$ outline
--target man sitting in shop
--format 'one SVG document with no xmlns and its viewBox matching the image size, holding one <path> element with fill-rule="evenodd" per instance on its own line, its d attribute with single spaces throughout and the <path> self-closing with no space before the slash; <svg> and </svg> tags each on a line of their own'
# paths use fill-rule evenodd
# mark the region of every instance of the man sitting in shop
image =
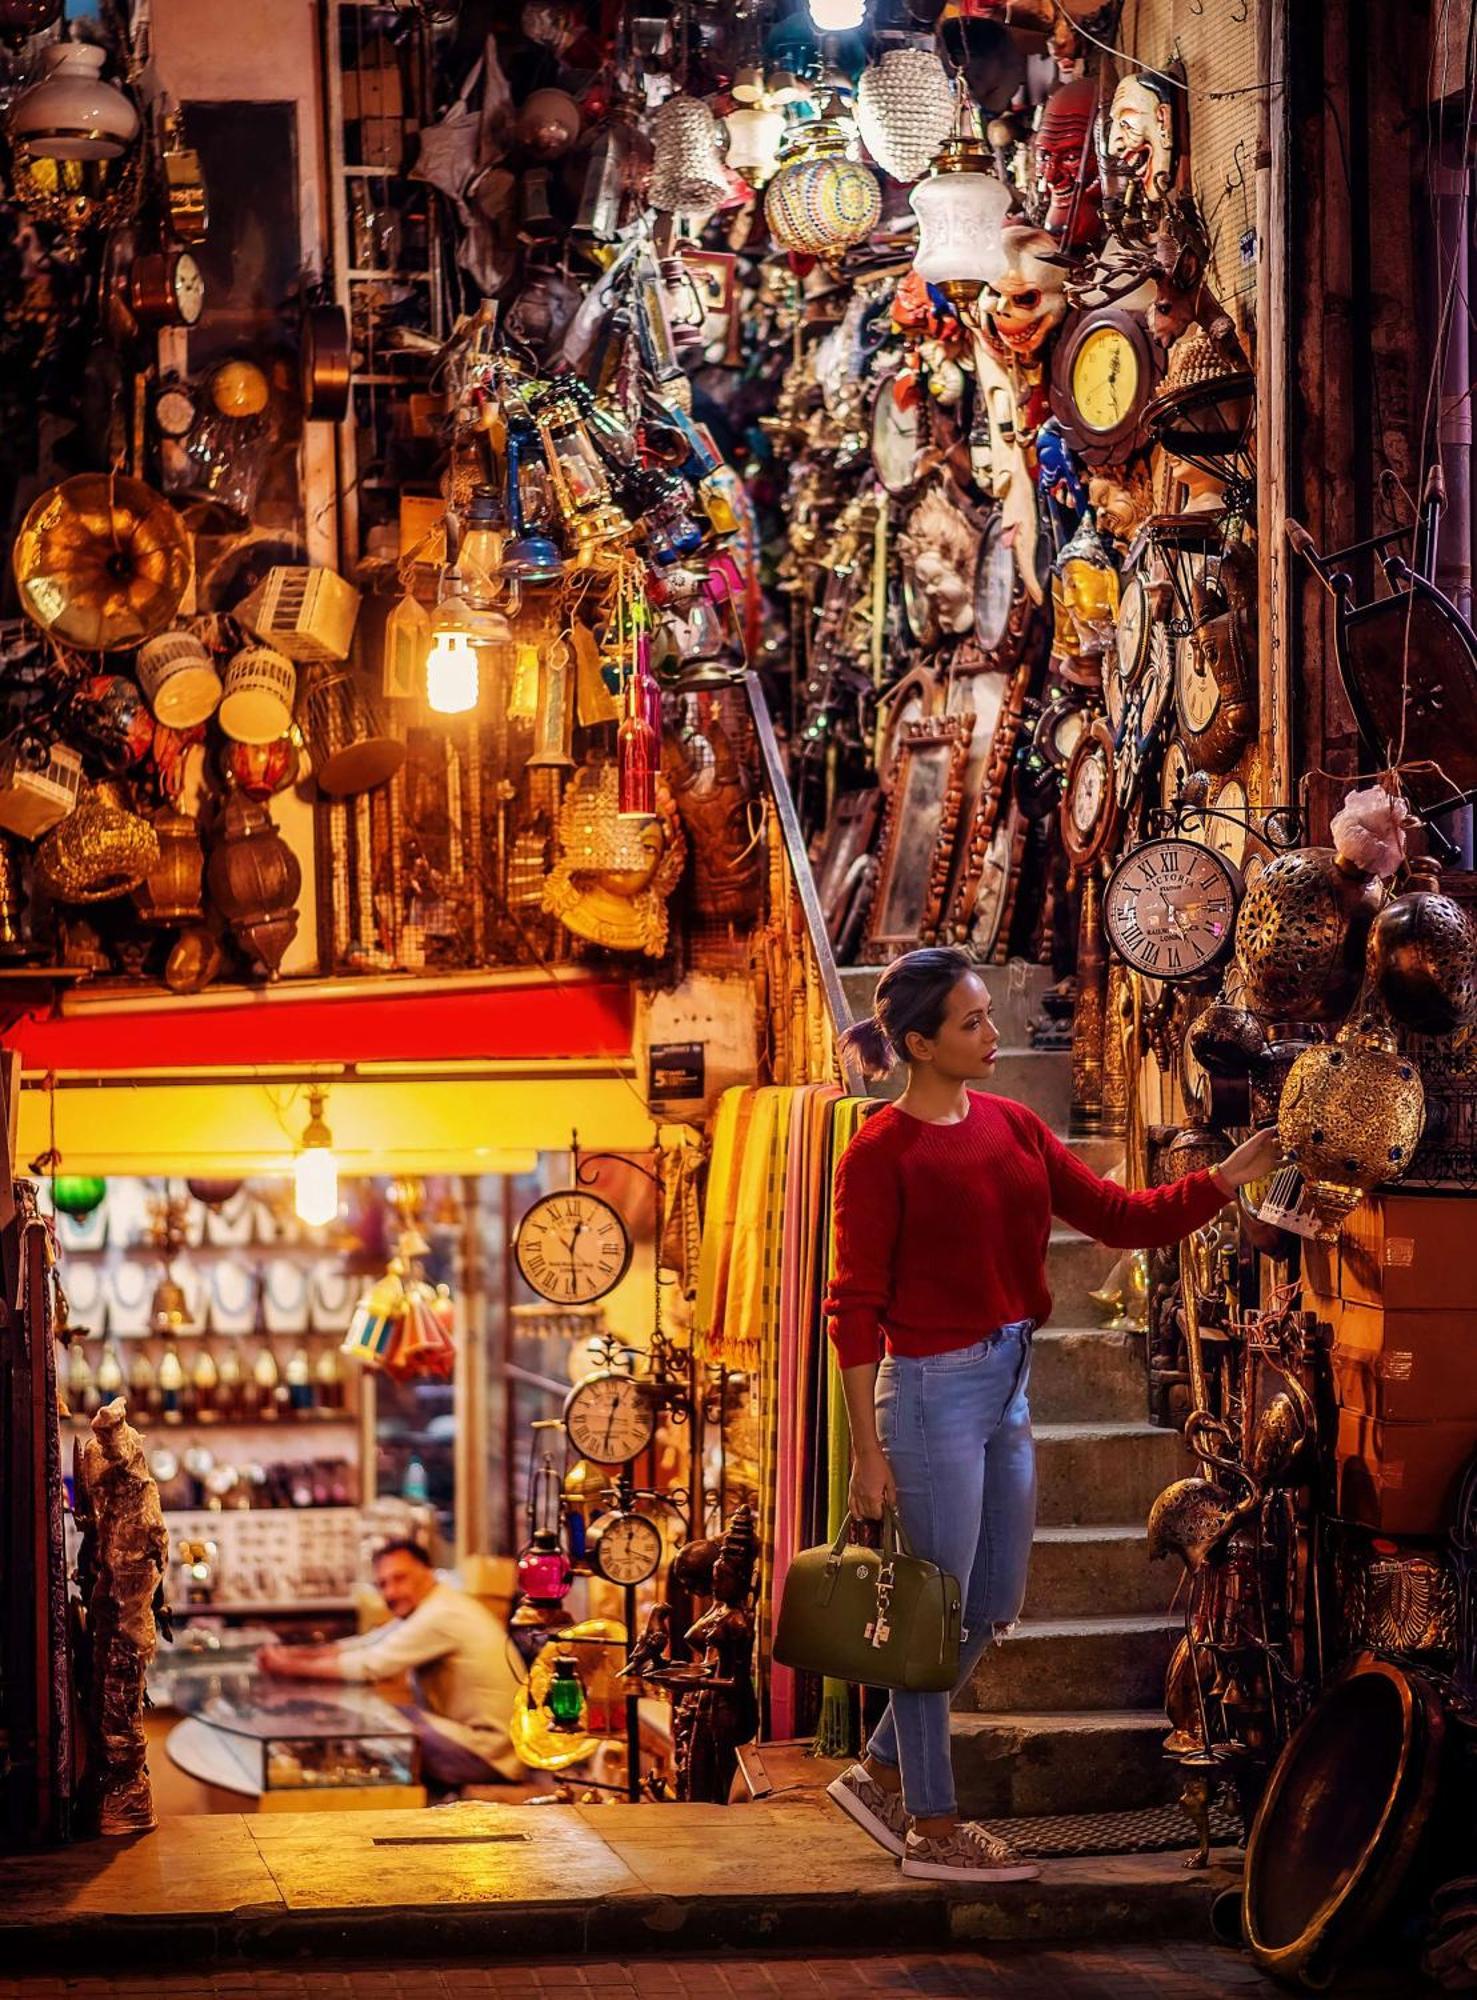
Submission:
<svg viewBox="0 0 1477 2000">
<path fill-rule="evenodd" d="M 373 1559 L 373 1579 L 392 1621 L 372 1631 L 330 1644 L 306 1647 L 271 1644 L 258 1650 L 257 1665 L 273 1675 L 330 1681 L 375 1682 L 410 1673 L 418 1705 L 410 1710 L 421 1746 L 422 1774 L 430 1787 L 443 1792 L 473 1785 L 520 1781 L 528 1776 L 511 1747 L 508 1724 L 519 1689 L 504 1627 L 478 1600 L 438 1578 L 425 1551 L 411 1540 L 394 1540 L 379 1548 Z"/>
</svg>

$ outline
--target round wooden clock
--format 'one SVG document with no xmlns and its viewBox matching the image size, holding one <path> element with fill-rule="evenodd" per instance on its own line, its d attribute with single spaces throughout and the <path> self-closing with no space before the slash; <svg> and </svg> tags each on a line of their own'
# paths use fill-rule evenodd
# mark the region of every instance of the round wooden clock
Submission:
<svg viewBox="0 0 1477 2000">
<path fill-rule="evenodd" d="M 1093 863 L 1107 848 L 1117 828 L 1116 763 L 1114 733 L 1103 716 L 1095 717 L 1074 749 L 1066 772 L 1061 807 L 1062 841 L 1070 863 L 1080 869 Z"/>
<path fill-rule="evenodd" d="M 600 1518 L 591 1527 L 587 1550 L 590 1563 L 597 1573 L 613 1584 L 629 1587 L 646 1582 L 659 1569 L 663 1553 L 663 1542 L 659 1527 L 646 1516 L 632 1512 L 613 1512 Z"/>
<path fill-rule="evenodd" d="M 1174 836 L 1147 841 L 1119 862 L 1109 877 L 1103 897 L 1104 926 L 1113 948 L 1136 972 L 1168 982 L 1183 982 L 1199 977 L 1221 962 L 1231 950 L 1242 887 L 1240 874 L 1221 852 L 1200 842 Z"/>
<path fill-rule="evenodd" d="M 622 1280 L 631 1262 L 632 1242 L 623 1219 L 607 1201 L 583 1188 L 570 1188 L 553 1192 L 536 1200 L 519 1223 L 513 1246 L 517 1269 L 531 1288 L 555 1304 L 589 1304 L 605 1296 Z"/>
<path fill-rule="evenodd" d="M 1239 870 L 1243 869 L 1248 835 L 1248 801 L 1245 787 L 1236 776 L 1223 778 L 1212 794 L 1209 803 L 1211 809 L 1205 816 L 1205 840 Z"/>
<path fill-rule="evenodd" d="M 1154 621 L 1153 603 L 1141 572 L 1133 572 L 1121 587 L 1114 651 L 1118 677 L 1128 687 L 1135 685 L 1148 660 Z"/>
<path fill-rule="evenodd" d="M 871 417 L 871 456 L 874 469 L 885 491 L 897 499 L 909 493 L 917 480 L 924 442 L 921 415 L 921 398 L 917 397 L 906 407 L 900 406 L 895 398 L 893 378 L 889 377 L 881 382 L 873 398 Z"/>
<path fill-rule="evenodd" d="M 1140 318 L 1120 307 L 1102 306 L 1083 312 L 1065 324 L 1054 351 L 1050 392 L 1051 408 L 1072 448 L 1089 464 L 1115 463 L 1127 457 L 1138 435 L 1158 371 L 1155 349 Z"/>
<path fill-rule="evenodd" d="M 639 1456 L 650 1445 L 656 1429 L 656 1405 L 648 1386 L 636 1378 L 617 1370 L 601 1370 L 585 1378 L 571 1390 L 563 1408 L 563 1421 L 574 1452 L 598 1465 L 622 1465 Z"/>
</svg>

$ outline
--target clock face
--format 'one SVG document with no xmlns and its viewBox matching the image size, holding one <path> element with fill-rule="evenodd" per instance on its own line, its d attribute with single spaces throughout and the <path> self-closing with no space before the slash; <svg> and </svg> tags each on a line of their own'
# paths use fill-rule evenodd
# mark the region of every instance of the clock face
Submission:
<svg viewBox="0 0 1477 2000">
<path fill-rule="evenodd" d="M 920 406 L 917 398 L 905 409 L 897 404 L 892 380 L 886 380 L 880 386 L 873 402 L 871 451 L 874 468 L 883 487 L 892 497 L 900 497 L 908 492 L 916 480 L 921 449 Z"/>
<path fill-rule="evenodd" d="M 556 1304 L 588 1304 L 604 1296 L 618 1284 L 628 1268 L 633 1248 L 623 1220 L 607 1201 L 582 1189 L 567 1189 L 541 1197 L 525 1214 L 516 1233 L 514 1252 L 519 1271 L 529 1285 L 544 1298 Z"/>
<path fill-rule="evenodd" d="M 1187 737 L 1192 739 L 1203 734 L 1214 722 L 1221 699 L 1220 687 L 1211 670 L 1209 656 L 1197 631 L 1181 638 L 1178 644 L 1175 663 L 1175 696 L 1181 731 Z"/>
<path fill-rule="evenodd" d="M 154 409 L 155 420 L 162 435 L 173 438 L 183 437 L 192 427 L 196 416 L 196 408 L 193 398 L 185 388 L 176 384 L 162 389 L 155 402 Z"/>
<path fill-rule="evenodd" d="M 1248 835 L 1246 790 L 1238 778 L 1228 777 L 1221 782 L 1211 798 L 1212 813 L 1206 816 L 1204 838 L 1237 869 L 1242 867 Z"/>
<path fill-rule="evenodd" d="M 1107 775 L 1105 763 L 1100 757 L 1088 755 L 1078 765 L 1068 800 L 1068 809 L 1073 827 L 1084 839 L 1092 832 L 1104 807 L 1107 787 Z"/>
<path fill-rule="evenodd" d="M 974 579 L 974 605 L 975 635 L 984 652 L 993 653 L 1006 637 L 1017 588 L 1015 562 L 998 512 L 992 516 L 981 538 Z"/>
<path fill-rule="evenodd" d="M 663 1552 L 662 1536 L 657 1525 L 645 1516 L 636 1514 L 612 1514 L 594 1525 L 591 1538 L 593 1563 L 601 1576 L 618 1585 L 635 1586 L 647 1581 L 659 1568 Z"/>
<path fill-rule="evenodd" d="M 1175 810 L 1182 787 L 1191 770 L 1188 754 L 1178 739 L 1171 741 L 1166 748 L 1161 775 L 1160 792 L 1161 805 L 1166 809 Z"/>
<path fill-rule="evenodd" d="M 594 1374 L 573 1388 L 565 1403 L 563 1418 L 571 1445 L 580 1456 L 601 1465 L 621 1465 L 639 1456 L 650 1444 L 655 1432 L 655 1411 L 646 1386 L 631 1376 L 611 1371 Z"/>
<path fill-rule="evenodd" d="M 1141 370 L 1137 351 L 1123 330 L 1113 324 L 1094 327 L 1084 338 L 1074 358 L 1071 377 L 1071 392 L 1079 419 L 1085 428 L 1106 435 L 1121 426 L 1133 413 L 1141 388 Z"/>
<path fill-rule="evenodd" d="M 1176 837 L 1149 841 L 1121 861 L 1110 876 L 1103 898 L 1104 926 L 1114 947 L 1133 969 L 1168 982 L 1198 977 L 1225 956 L 1231 948 L 1241 884 L 1235 871 L 1216 850 L 1194 841 Z"/>
<path fill-rule="evenodd" d="M 1048 708 L 1045 715 L 1046 726 L 1044 747 L 1051 758 L 1063 768 L 1068 764 L 1088 725 L 1088 710 L 1079 703 L 1060 703 Z"/>
<path fill-rule="evenodd" d="M 1003 924 L 1011 886 L 1010 865 L 1013 852 L 1016 814 L 1012 812 L 1001 816 L 985 856 L 981 876 L 976 893 L 975 908 L 969 931 L 969 944 L 982 962 L 989 962 L 993 958 Z"/>
<path fill-rule="evenodd" d="M 1130 686 L 1136 681 L 1147 659 L 1152 620 L 1148 591 L 1141 575 L 1134 573 L 1124 586 L 1120 600 L 1116 634 L 1116 653 L 1119 675 Z"/>
<path fill-rule="evenodd" d="M 205 305 L 205 288 L 203 274 L 194 257 L 189 252 L 180 252 L 175 258 L 171 275 L 171 287 L 179 316 L 185 327 L 194 326 L 200 318 Z"/>
</svg>

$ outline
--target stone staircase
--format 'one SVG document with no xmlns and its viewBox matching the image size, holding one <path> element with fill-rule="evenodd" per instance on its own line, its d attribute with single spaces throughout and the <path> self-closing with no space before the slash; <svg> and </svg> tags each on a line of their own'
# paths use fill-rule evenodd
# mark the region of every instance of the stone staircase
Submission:
<svg viewBox="0 0 1477 2000">
<path fill-rule="evenodd" d="M 1176 1796 L 1175 1772 L 1160 1751 L 1167 1725 L 1161 1705 L 1165 1671 L 1182 1625 L 1170 1608 L 1178 1571 L 1148 1560 L 1144 1521 L 1155 1495 L 1189 1468 L 1180 1436 L 1147 1424 L 1143 1336 L 1103 1331 L 1088 1294 L 1110 1270 L 1115 1254 L 1060 1228 L 1052 1234 L 1047 1271 L 1054 1299 L 1053 1321 L 1035 1336 L 1030 1393 L 1037 1447 L 1038 1517 L 1031 1576 L 1022 1620 L 1005 1641 L 987 1653 L 953 1715 L 954 1757 L 962 1811 L 983 1817 L 1122 1811 L 1166 1803 Z M 1070 1057 L 1020 1046 L 1048 975 L 1039 967 L 1008 980 L 1006 968 L 986 970 L 1003 1039 L 991 1089 L 1030 1105 L 1065 1138 L 1070 1104 Z M 1066 1138 L 1096 1172 L 1107 1172 L 1123 1154 L 1117 1141 Z M 842 974 L 854 1015 L 868 1011 L 876 972 L 859 968 Z"/>
</svg>

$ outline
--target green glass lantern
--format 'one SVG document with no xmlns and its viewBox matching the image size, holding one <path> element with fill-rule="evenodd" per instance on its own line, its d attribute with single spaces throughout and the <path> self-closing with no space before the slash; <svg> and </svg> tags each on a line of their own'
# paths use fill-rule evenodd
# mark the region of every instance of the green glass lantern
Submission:
<svg viewBox="0 0 1477 2000">
<path fill-rule="evenodd" d="M 575 1733 L 581 1729 L 585 1708 L 585 1692 L 579 1676 L 576 1660 L 571 1654 L 559 1654 L 553 1662 L 553 1678 L 543 1704 L 550 1718 L 550 1729 L 561 1732 Z"/>
<path fill-rule="evenodd" d="M 107 1185 L 104 1177 L 68 1174 L 55 1176 L 51 1183 L 52 1203 L 57 1211 L 79 1219 L 87 1217 L 97 1209 L 106 1197 Z"/>
</svg>

